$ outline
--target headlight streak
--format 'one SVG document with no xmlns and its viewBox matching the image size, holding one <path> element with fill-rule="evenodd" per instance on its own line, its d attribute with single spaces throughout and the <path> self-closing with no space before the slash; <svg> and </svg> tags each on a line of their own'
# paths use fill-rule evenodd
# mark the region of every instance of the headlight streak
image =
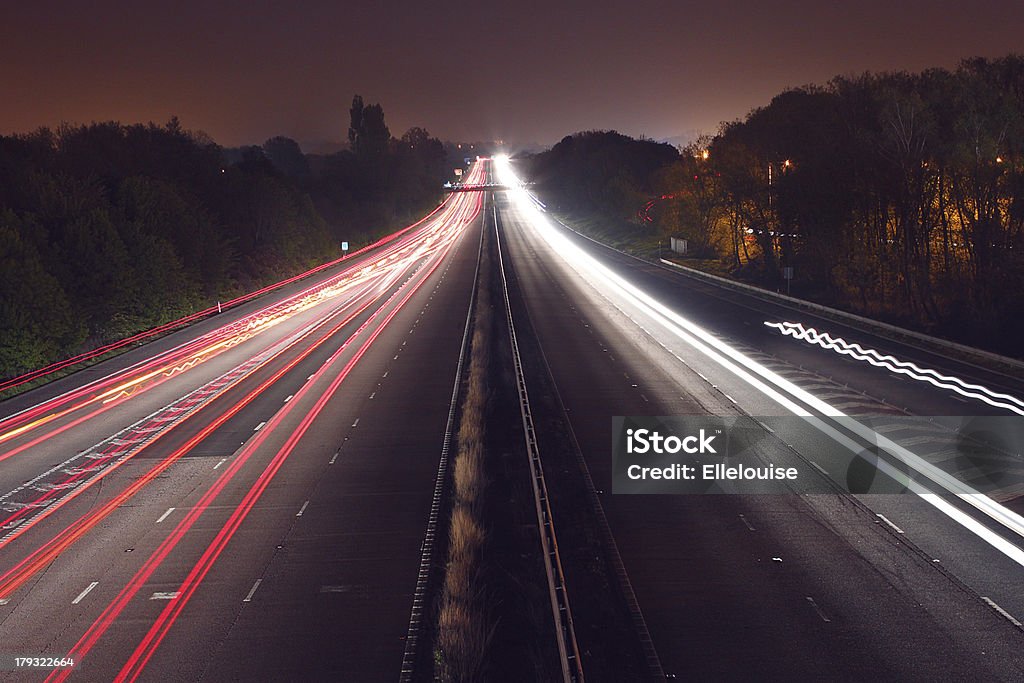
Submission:
<svg viewBox="0 0 1024 683">
<path fill-rule="evenodd" d="M 1024 402 L 1014 396 L 993 391 L 982 385 L 968 383 L 956 377 L 944 375 L 933 369 L 921 367 L 911 362 L 899 360 L 893 356 L 882 354 L 877 351 L 823 332 L 818 332 L 814 327 L 805 328 L 800 322 L 775 322 L 765 321 L 764 325 L 778 330 L 783 334 L 836 352 L 920 381 L 927 382 L 937 387 L 950 390 L 962 396 L 975 399 L 994 407 L 1006 409 L 1019 415 L 1024 415 Z"/>
<path fill-rule="evenodd" d="M 602 264 L 553 227 L 540 211 L 506 161 L 496 160 L 495 165 L 503 185 L 514 188 L 507 193 L 532 227 L 562 259 L 607 299 L 612 300 L 603 292 L 612 291 L 658 323 L 662 328 L 694 348 L 795 415 L 808 418 L 809 423 L 854 453 L 859 453 L 863 447 L 834 427 L 840 426 L 867 442 L 875 444 L 959 499 L 995 521 L 1020 538 L 1024 538 L 1024 519 L 1015 513 L 854 419 L 726 344 L 707 331 L 654 299 Z M 920 497 L 1018 564 L 1024 567 L 1024 551 L 935 494 Z M 831 420 L 821 420 L 809 408 Z M 808 408 L 801 406 L 792 399 L 803 402 Z"/>
<path fill-rule="evenodd" d="M 321 411 L 356 364 L 399 311 L 438 267 L 465 227 L 473 219 L 463 214 L 449 226 L 450 233 L 443 241 L 444 247 L 432 250 L 438 254 L 427 271 L 407 289 L 404 285 L 397 291 L 320 367 L 309 381 L 267 423 L 247 444 L 213 485 L 189 511 L 69 652 L 80 659 L 87 654 L 181 539 L 259 447 L 301 401 L 348 348 L 351 342 L 374 323 L 392 302 L 396 302 L 325 390 L 260 475 L 183 582 L 177 598 L 169 603 L 122 669 L 115 681 L 135 680 L 215 561 L 312 422 Z M 46 679 L 47 683 L 67 680 L 71 670 L 56 670 Z M 473 216 L 480 209 L 478 199 Z"/>
</svg>

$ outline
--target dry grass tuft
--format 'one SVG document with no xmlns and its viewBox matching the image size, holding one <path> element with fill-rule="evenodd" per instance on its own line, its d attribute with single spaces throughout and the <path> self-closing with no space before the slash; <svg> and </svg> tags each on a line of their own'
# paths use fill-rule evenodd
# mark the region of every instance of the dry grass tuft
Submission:
<svg viewBox="0 0 1024 683">
<path fill-rule="evenodd" d="M 449 532 L 449 551 L 438 621 L 436 680 L 454 683 L 481 680 L 485 675 L 486 653 L 495 631 L 480 578 L 481 568 L 480 557 L 486 538 L 482 520 L 483 498 L 487 483 L 484 462 L 485 421 L 488 395 L 487 372 L 490 362 L 490 335 L 492 316 L 488 289 L 486 285 L 478 290 L 470 355 L 468 386 L 464 397 L 458 433 L 458 448 L 454 461 L 454 501 Z M 481 264 L 480 283 L 489 282 L 487 261 Z"/>
</svg>

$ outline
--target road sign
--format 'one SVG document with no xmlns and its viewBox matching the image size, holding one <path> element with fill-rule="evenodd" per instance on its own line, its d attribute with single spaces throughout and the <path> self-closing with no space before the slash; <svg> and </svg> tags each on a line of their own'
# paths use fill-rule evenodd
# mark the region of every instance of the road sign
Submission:
<svg viewBox="0 0 1024 683">
<path fill-rule="evenodd" d="M 346 252 L 349 248 L 349 243 L 346 241 L 342 241 L 341 244 L 341 249 Z"/>
</svg>

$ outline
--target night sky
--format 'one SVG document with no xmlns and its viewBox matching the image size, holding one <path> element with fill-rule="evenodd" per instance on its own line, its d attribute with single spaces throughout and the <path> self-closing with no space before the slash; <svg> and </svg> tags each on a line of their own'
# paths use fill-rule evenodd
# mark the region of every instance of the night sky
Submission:
<svg viewBox="0 0 1024 683">
<path fill-rule="evenodd" d="M 382 104 L 393 135 L 419 124 L 443 139 L 552 143 L 569 132 L 600 128 L 663 139 L 715 131 L 720 121 L 740 118 L 785 88 L 873 70 L 918 70 L 932 66 L 954 67 L 960 58 L 1024 52 L 1024 2 L 961 2 L 882 0 L 867 2 L 665 2 L 596 0 L 567 2 L 253 2 L 5 2 L 0 25 L 0 133 L 27 132 L 39 126 L 107 120 L 164 122 L 175 113 L 187 128 L 205 131 L 223 145 L 255 144 L 280 133 L 309 144 L 345 138 L 352 94 Z"/>
</svg>

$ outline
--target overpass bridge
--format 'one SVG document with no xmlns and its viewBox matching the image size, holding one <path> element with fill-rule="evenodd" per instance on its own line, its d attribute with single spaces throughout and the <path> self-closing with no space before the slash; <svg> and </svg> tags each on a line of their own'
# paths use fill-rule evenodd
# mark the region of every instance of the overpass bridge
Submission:
<svg viewBox="0 0 1024 683">
<path fill-rule="evenodd" d="M 501 191 L 515 189 L 513 186 L 499 183 L 459 183 L 455 184 L 447 183 L 443 186 L 446 191 L 451 193 L 466 192 L 491 191 Z M 524 183 L 523 186 L 528 186 L 534 183 Z"/>
</svg>

